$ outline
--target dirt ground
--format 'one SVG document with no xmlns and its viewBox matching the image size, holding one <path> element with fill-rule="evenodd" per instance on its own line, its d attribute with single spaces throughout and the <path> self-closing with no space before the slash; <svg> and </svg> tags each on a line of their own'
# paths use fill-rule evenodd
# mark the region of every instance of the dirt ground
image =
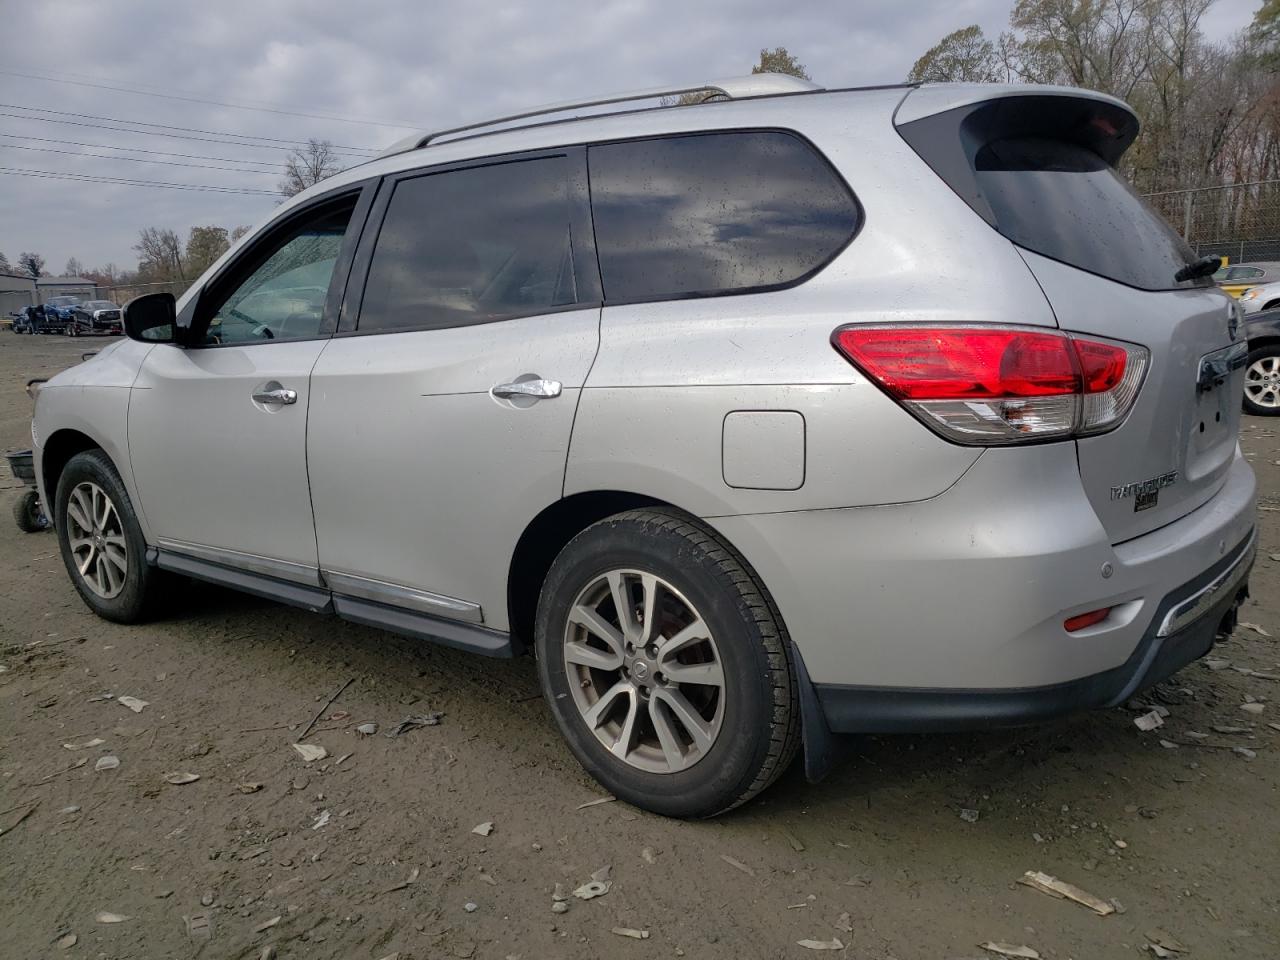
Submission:
<svg viewBox="0 0 1280 960">
<path fill-rule="evenodd" d="M 1099 712 L 1047 727 L 985 734 L 849 739 L 834 774 L 814 787 L 796 766 L 760 800 L 714 822 L 672 822 L 614 802 L 581 807 L 602 794 L 564 747 L 540 698 L 533 663 L 484 660 L 202 585 L 184 586 L 168 617 L 142 627 L 120 627 L 92 617 L 66 578 L 52 533 L 22 534 L 4 513 L 0 521 L 0 930 L 3 956 L 281 958 L 807 957 L 800 940 L 841 941 L 857 960 L 982 957 L 985 940 L 1024 944 L 1053 960 L 1147 957 L 1147 936 L 1173 938 L 1194 958 L 1275 958 L 1280 943 L 1280 683 L 1233 670 L 1191 665 L 1150 697 L 1171 712 L 1162 729 L 1143 734 L 1128 709 Z M 1280 429 L 1248 417 L 1241 437 L 1262 478 L 1261 549 L 1243 619 L 1280 636 L 1280 532 Z M 75 362 L 91 341 L 0 334 L 0 447 L 27 447 L 30 409 L 22 384 Z M 1280 641 L 1244 627 L 1216 653 L 1236 666 L 1280 676 Z M 1028 870 L 1044 871 L 1121 905 L 1108 917 L 1015 883 Z M 552 912 L 554 887 L 573 890 L 610 865 L 609 894 Z M 323 717 L 306 741 L 327 748 L 329 758 L 307 764 L 290 745 L 318 710 Z M 397 720 L 429 711 L 443 712 L 441 724 L 387 738 Z M 20 489 L 0 466 L 5 507 Z M 360 737 L 353 727 L 369 720 L 381 725 L 376 736 Z M 165 782 L 171 772 L 200 776 L 184 786 Z M 149 702 L 138 714 L 120 703 L 124 695 Z M 1260 715 L 1240 709 L 1250 696 L 1265 705 Z M 614 927 L 648 931 L 644 940 L 619 935 Z M 119 758 L 118 769 L 94 770 L 107 755 Z"/>
</svg>

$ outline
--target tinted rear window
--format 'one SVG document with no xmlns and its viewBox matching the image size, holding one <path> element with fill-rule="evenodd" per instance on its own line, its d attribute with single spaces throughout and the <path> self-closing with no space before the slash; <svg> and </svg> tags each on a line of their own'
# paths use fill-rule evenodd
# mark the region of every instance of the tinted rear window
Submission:
<svg viewBox="0 0 1280 960">
<path fill-rule="evenodd" d="M 1016 244 L 1051 258 L 1127 284 L 1150 289 L 1174 288 L 1174 273 L 1195 258 L 1183 240 L 1152 210 L 1104 160 L 1084 146 L 1047 139 L 1023 138 L 994 141 L 979 149 L 974 164 L 977 186 L 995 214 L 997 229 Z"/>
<path fill-rule="evenodd" d="M 808 143 L 788 133 L 768 131 L 703 134 L 598 145 L 588 148 L 592 205 L 600 266 L 606 302 L 722 294 L 783 287 L 798 282 L 820 269 L 850 241 L 858 226 L 859 210 L 847 187 L 830 166 Z"/>
<path fill-rule="evenodd" d="M 978 214 L 1003 235 L 1024 248 L 1090 272 L 1142 289 L 1172 289 L 1213 283 L 1208 277 L 1180 283 L 1173 279 L 1178 270 L 1195 259 L 1190 249 L 1160 216 L 1135 194 L 1113 167 L 1138 134 L 1135 116 L 1119 104 L 1090 97 L 1033 94 L 1002 97 L 928 116 L 898 126 L 899 132 L 924 161 Z"/>
<path fill-rule="evenodd" d="M 576 292 L 571 252 L 567 160 L 562 156 L 434 173 L 397 182 L 372 255 L 358 327 L 362 331 L 451 327 L 539 313 L 575 302 Z"/>
</svg>

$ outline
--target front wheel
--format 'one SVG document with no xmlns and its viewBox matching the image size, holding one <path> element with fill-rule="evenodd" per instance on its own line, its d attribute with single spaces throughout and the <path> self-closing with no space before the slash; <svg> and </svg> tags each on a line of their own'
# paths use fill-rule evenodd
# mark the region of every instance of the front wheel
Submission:
<svg viewBox="0 0 1280 960">
<path fill-rule="evenodd" d="M 1248 413 L 1261 416 L 1280 416 L 1280 345 L 1266 345 L 1251 350 L 1248 356 L 1244 385 L 1243 408 Z"/>
<path fill-rule="evenodd" d="M 120 623 L 134 623 L 143 619 L 154 601 L 160 572 L 145 563 L 146 545 L 138 520 L 119 474 L 104 452 L 96 449 L 76 454 L 67 464 L 58 480 L 56 498 L 57 533 L 64 565 L 81 598 L 98 616 Z"/>
<path fill-rule="evenodd" d="M 568 544 L 554 562 L 540 596 L 535 637 L 544 696 L 573 753 L 589 773 L 619 798 L 662 815 L 706 818 L 735 807 L 770 785 L 791 761 L 799 744 L 800 720 L 795 677 L 785 633 L 775 610 L 743 561 L 709 529 L 680 514 L 643 510 L 620 514 L 593 525 Z"/>
</svg>

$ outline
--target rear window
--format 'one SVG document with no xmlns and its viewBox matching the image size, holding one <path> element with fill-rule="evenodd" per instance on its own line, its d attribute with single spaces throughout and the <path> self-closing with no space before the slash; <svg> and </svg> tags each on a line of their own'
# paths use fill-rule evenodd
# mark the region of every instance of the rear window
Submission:
<svg viewBox="0 0 1280 960">
<path fill-rule="evenodd" d="M 588 151 L 595 235 L 606 302 L 727 294 L 773 289 L 797 283 L 820 270 L 852 239 L 859 222 L 859 209 L 847 186 L 810 144 L 793 135 L 776 131 L 745 131 L 668 137 L 591 146 Z"/>
<path fill-rule="evenodd" d="M 1178 283 L 1173 275 L 1196 258 L 1186 243 L 1118 174 L 1113 166 L 1138 132 L 1135 118 L 1117 105 L 1092 99 L 1055 96 L 1025 96 L 999 99 L 910 122 L 899 127 L 904 138 L 948 185 L 1005 237 L 1025 249 L 1133 287 L 1156 290 L 1213 284 L 1209 277 Z"/>
<path fill-rule="evenodd" d="M 1026 138 L 996 141 L 985 146 L 976 154 L 975 171 L 978 186 L 995 215 L 997 229 L 1014 243 L 1045 256 L 1130 285 L 1149 289 L 1176 288 L 1173 275 L 1195 257 L 1184 242 L 1152 208 L 1148 206 L 1106 162 L 1086 147 L 1054 140 Z"/>
</svg>

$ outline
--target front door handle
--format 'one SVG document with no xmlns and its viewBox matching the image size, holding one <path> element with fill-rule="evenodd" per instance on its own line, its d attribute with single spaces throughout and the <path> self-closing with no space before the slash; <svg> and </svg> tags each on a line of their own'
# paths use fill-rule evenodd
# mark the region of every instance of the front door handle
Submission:
<svg viewBox="0 0 1280 960">
<path fill-rule="evenodd" d="M 277 388 L 253 393 L 253 400 L 258 403 L 266 405 L 289 405 L 297 403 L 297 392 L 291 389 Z"/>
<path fill-rule="evenodd" d="M 532 379 L 499 384 L 493 387 L 491 392 L 496 397 L 508 399 L 515 397 L 527 397 L 535 399 L 547 399 L 557 397 L 561 395 L 563 385 L 560 381 L 543 379 Z"/>
</svg>

